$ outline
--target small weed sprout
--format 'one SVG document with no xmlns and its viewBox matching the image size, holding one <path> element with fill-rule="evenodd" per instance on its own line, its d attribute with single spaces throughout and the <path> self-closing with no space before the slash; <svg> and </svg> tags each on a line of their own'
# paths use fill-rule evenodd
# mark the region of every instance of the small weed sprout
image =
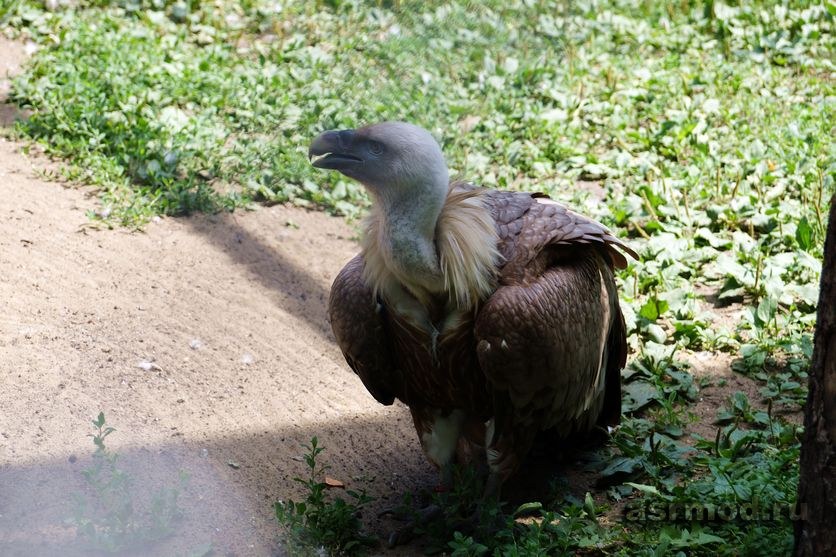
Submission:
<svg viewBox="0 0 836 557">
<path fill-rule="evenodd" d="M 153 495 L 146 511 L 138 510 L 135 505 L 132 476 L 118 466 L 119 455 L 109 450 L 105 444 L 105 439 L 116 430 L 106 424 L 105 414 L 101 411 L 92 423 L 95 429 L 90 435 L 96 448 L 92 456 L 92 464 L 82 472 L 88 488 L 88 494 L 75 494 L 76 508 L 71 521 L 76 527 L 78 536 L 86 540 L 93 549 L 110 553 L 120 552 L 158 541 L 174 532 L 173 526 L 182 514 L 178 506 L 179 491 L 188 482 L 188 475 L 181 471 L 178 487 L 172 488 L 163 487 Z"/>
<path fill-rule="evenodd" d="M 292 500 L 280 501 L 275 504 L 275 511 L 278 522 L 287 529 L 286 546 L 292 555 L 356 555 L 362 553 L 364 549 L 375 545 L 377 540 L 363 532 L 360 516 L 364 507 L 373 500 L 363 491 L 346 490 L 350 501 L 337 497 L 330 500 L 326 495 L 327 485 L 324 481 L 324 475 L 330 466 L 318 464 L 317 459 L 325 449 L 319 446 L 317 437 L 312 437 L 310 444 L 303 445 L 307 452 L 303 455 L 308 471 L 307 478 L 293 478 L 306 489 L 307 495 L 303 501 L 296 502 Z"/>
</svg>

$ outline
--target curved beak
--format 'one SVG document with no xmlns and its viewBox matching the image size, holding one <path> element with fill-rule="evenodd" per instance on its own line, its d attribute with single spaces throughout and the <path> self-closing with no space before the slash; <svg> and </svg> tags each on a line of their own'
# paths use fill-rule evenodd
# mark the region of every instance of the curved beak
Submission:
<svg viewBox="0 0 836 557">
<path fill-rule="evenodd" d="M 313 166 L 317 168 L 345 171 L 364 163 L 364 159 L 354 151 L 355 143 L 355 130 L 333 130 L 324 132 L 315 138 L 309 147 L 308 156 Z"/>
</svg>

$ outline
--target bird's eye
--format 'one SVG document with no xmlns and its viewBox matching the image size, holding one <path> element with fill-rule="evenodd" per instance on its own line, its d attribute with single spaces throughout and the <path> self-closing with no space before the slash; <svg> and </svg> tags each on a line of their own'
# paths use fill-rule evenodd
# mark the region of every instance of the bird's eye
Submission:
<svg viewBox="0 0 836 557">
<path fill-rule="evenodd" d="M 383 153 L 384 147 L 382 143 L 375 141 L 369 141 L 369 151 L 375 155 L 379 155 Z"/>
</svg>

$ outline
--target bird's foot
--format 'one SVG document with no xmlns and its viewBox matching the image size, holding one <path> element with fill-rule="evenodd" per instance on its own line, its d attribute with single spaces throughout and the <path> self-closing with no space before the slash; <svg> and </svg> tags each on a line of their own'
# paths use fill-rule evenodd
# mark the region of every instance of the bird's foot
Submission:
<svg viewBox="0 0 836 557">
<path fill-rule="evenodd" d="M 414 519 L 416 515 L 421 509 L 432 506 L 433 498 L 431 494 L 426 489 L 405 495 L 400 503 L 394 506 L 383 509 L 377 514 L 378 518 L 388 517 L 401 522 L 408 522 Z"/>
<path fill-rule="evenodd" d="M 443 513 L 443 508 L 439 505 L 435 504 L 431 504 L 411 513 L 411 518 L 400 528 L 391 533 L 388 539 L 388 546 L 391 548 L 405 543 L 414 538 L 416 529 L 420 529 L 436 519 Z"/>
<path fill-rule="evenodd" d="M 464 534 L 476 535 L 480 538 L 488 538 L 493 536 L 505 527 L 507 518 L 498 502 L 494 501 L 484 501 L 477 504 L 474 511 L 467 517 L 461 521 L 461 523 L 457 529 Z"/>
<path fill-rule="evenodd" d="M 468 536 L 472 535 L 477 536 L 481 539 L 491 537 L 505 526 L 504 515 L 495 507 L 484 508 L 480 506 L 464 518 L 442 517 L 445 513 L 443 505 L 433 504 L 413 512 L 412 517 L 400 528 L 391 533 L 388 539 L 388 544 L 390 548 L 407 543 L 423 530 L 431 527 L 431 523 L 438 521 L 444 521 L 443 529 L 449 533 L 458 532 Z"/>
<path fill-rule="evenodd" d="M 417 509 L 404 505 L 382 513 L 404 522 L 403 526 L 391 533 L 388 539 L 389 548 L 409 542 L 419 534 L 446 532 L 449 536 L 454 532 L 460 532 L 465 535 L 477 536 L 481 539 L 491 537 L 505 526 L 506 518 L 502 511 L 498 501 L 489 499 L 476 502 L 475 507 L 464 508 L 458 507 L 442 494 L 433 498 L 433 502 Z"/>
</svg>

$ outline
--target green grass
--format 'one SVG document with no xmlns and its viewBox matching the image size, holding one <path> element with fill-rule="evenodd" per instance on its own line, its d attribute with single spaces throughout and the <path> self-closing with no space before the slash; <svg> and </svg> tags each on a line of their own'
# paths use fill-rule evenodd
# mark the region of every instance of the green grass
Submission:
<svg viewBox="0 0 836 557">
<path fill-rule="evenodd" d="M 430 129 L 442 142 L 453 172 L 488 186 L 543 191 L 594 216 L 628 237 L 642 256 L 620 275 L 633 356 L 624 375 L 626 420 L 602 463 L 608 502 L 641 496 L 669 502 L 744 502 L 755 495 L 780 506 L 793 503 L 797 478 L 798 430 L 771 411 L 798 411 L 805 396 L 828 200 L 835 190 L 833 2 L 745 2 L 736 7 L 716 2 L 417 2 L 405 1 L 249 2 L 79 1 L 76 8 L 45 12 L 38 3 L 25 0 L 7 5 L 0 16 L 9 31 L 33 38 L 41 47 L 13 86 L 12 100 L 33 113 L 17 132 L 67 160 L 67 177 L 99 187 L 102 207 L 93 217 L 114 225 L 140 226 L 154 215 L 232 209 L 257 201 L 290 201 L 353 216 L 368 202 L 360 187 L 332 173 L 316 173 L 305 158 L 308 142 L 320 130 L 390 119 L 410 120 Z M 571 505 L 541 510 L 547 518 L 521 532 L 516 525 L 489 542 L 460 536 L 452 540 L 459 555 L 493 553 L 540 544 L 558 552 L 594 546 L 608 555 L 651 547 L 646 554 L 784 554 L 791 540 L 791 521 L 705 524 L 633 522 L 608 529 L 599 527 L 595 509 Z M 718 438 L 687 444 L 688 412 L 702 387 L 680 356 L 689 350 L 731 354 L 735 369 L 761 382 L 759 402 L 733 398 L 718 415 Z M 603 202 L 574 184 L 594 180 L 603 188 Z M 742 320 L 720 319 L 721 305 L 744 309 Z"/>
</svg>

